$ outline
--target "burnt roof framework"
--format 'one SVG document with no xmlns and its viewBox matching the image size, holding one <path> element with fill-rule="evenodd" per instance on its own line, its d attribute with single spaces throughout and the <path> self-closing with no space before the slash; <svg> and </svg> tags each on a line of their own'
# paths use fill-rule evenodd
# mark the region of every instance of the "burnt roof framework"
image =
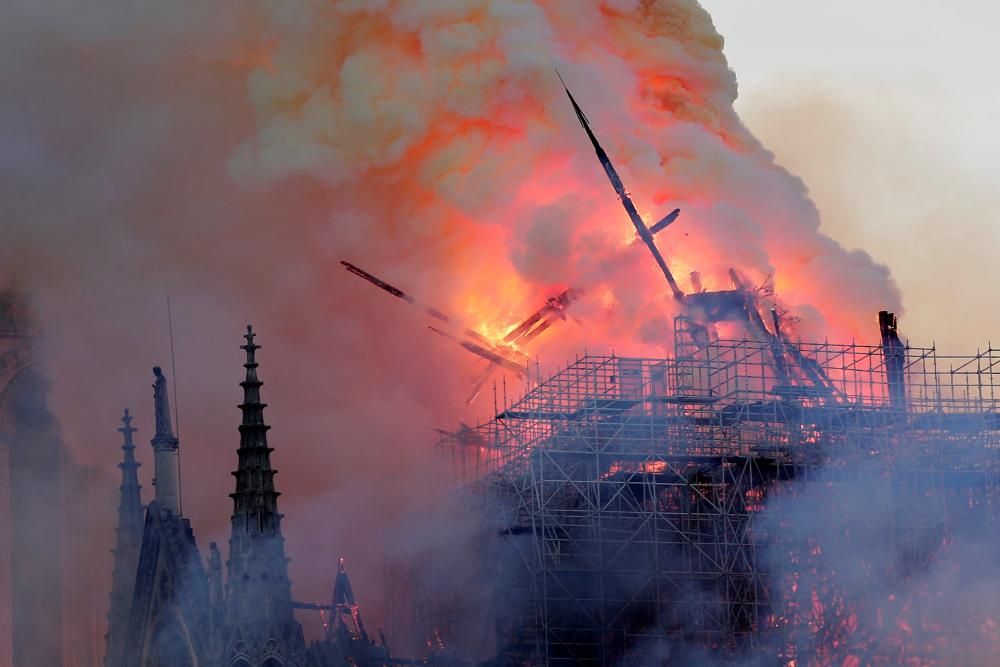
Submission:
<svg viewBox="0 0 1000 667">
<path fill-rule="evenodd" d="M 675 356 L 663 359 L 593 356 L 579 358 L 500 410 L 494 421 L 445 437 L 441 443 L 473 470 L 497 586 L 498 648 L 503 655 L 534 664 L 598 664 L 629 659 L 635 652 L 705 650 L 728 656 L 766 656 L 826 664 L 852 658 L 877 664 L 880 657 L 933 659 L 946 649 L 933 638 L 920 642 L 902 630 L 934 613 L 918 600 L 871 603 L 845 589 L 843 567 L 830 564 L 796 514 L 811 480 L 820 480 L 820 489 L 860 488 L 868 505 L 854 506 L 853 493 L 834 493 L 808 520 L 855 541 L 867 510 L 882 507 L 888 512 L 904 497 L 926 506 L 917 518 L 879 535 L 902 556 L 894 569 L 926 567 L 956 535 L 974 529 L 1000 540 L 1000 374 L 1000 351 L 991 348 L 963 358 L 940 355 L 935 349 L 897 346 L 894 318 L 881 346 L 799 342 L 797 351 L 827 384 L 789 378 L 776 370 L 770 341 L 701 339 L 703 328 L 684 317 L 675 326 Z M 902 576 L 868 563 L 861 579 L 873 585 Z M 969 636 L 947 640 L 973 647 L 984 640 L 974 618 L 964 619 Z"/>
</svg>

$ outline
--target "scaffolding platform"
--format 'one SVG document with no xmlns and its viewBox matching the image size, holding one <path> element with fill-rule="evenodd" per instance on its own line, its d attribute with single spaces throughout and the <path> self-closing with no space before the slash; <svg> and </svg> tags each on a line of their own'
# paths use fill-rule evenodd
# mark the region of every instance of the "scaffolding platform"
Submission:
<svg viewBox="0 0 1000 667">
<path fill-rule="evenodd" d="M 706 657 L 721 661 L 762 657 L 784 665 L 934 664 L 945 648 L 904 628 L 933 623 L 935 591 L 912 592 L 906 573 L 948 558 L 949 545 L 969 531 L 1000 540 L 1000 398 L 999 351 L 991 349 L 966 357 L 941 356 L 933 348 L 798 342 L 794 350 L 775 350 L 774 341 L 709 339 L 690 320 L 677 319 L 674 357 L 660 359 L 589 355 L 579 358 L 501 409 L 493 420 L 444 438 L 441 444 L 458 453 L 477 479 L 470 487 L 482 510 L 489 576 L 497 583 L 494 598 L 498 654 L 513 664 L 555 665 L 644 664 L 655 654 L 665 663 L 695 664 Z M 997 642 L 980 618 L 963 619 L 969 636 L 946 638 L 950 642 Z M 873 601 L 865 588 L 894 581 L 896 598 Z M 866 520 L 880 513 L 903 518 L 865 534 Z M 838 545 L 855 545 L 854 556 L 830 562 Z M 881 563 L 883 547 L 898 556 Z"/>
</svg>

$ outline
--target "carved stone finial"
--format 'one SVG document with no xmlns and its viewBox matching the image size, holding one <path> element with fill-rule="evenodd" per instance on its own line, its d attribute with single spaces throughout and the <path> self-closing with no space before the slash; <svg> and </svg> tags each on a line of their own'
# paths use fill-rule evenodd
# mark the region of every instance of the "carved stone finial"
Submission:
<svg viewBox="0 0 1000 667">
<path fill-rule="evenodd" d="M 131 423 L 133 419 L 128 408 L 125 408 L 121 419 L 123 426 L 117 429 L 119 432 L 124 433 L 126 444 L 131 445 L 131 436 L 138 430 L 131 426 Z"/>
<path fill-rule="evenodd" d="M 255 344 L 254 341 L 256 334 L 252 331 L 252 326 L 248 324 L 247 327 L 247 333 L 243 336 L 247 342 L 245 345 L 241 346 L 241 348 L 249 351 L 259 349 L 260 346 Z"/>
</svg>

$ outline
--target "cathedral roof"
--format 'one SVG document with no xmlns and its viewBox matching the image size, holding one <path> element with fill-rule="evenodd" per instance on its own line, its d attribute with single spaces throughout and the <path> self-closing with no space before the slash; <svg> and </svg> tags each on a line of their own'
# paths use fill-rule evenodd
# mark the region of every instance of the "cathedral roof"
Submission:
<svg viewBox="0 0 1000 667">
<path fill-rule="evenodd" d="M 195 539 L 188 520 L 162 507 L 154 499 L 147 508 L 129 626 L 129 644 L 124 665 L 171 664 L 203 664 L 209 652 L 209 604 L 207 580 Z"/>
</svg>

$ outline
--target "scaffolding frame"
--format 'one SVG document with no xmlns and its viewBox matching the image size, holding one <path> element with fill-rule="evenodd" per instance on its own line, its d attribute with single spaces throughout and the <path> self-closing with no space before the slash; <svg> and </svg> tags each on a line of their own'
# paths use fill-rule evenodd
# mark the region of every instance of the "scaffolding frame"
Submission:
<svg viewBox="0 0 1000 667">
<path fill-rule="evenodd" d="M 885 347 L 858 344 L 798 343 L 794 350 L 776 350 L 772 341 L 713 339 L 692 321 L 679 317 L 674 326 L 675 355 L 664 359 L 587 355 L 535 384 L 486 423 L 443 438 L 441 445 L 474 455 L 482 477 L 471 488 L 481 504 L 494 580 L 499 654 L 521 664 L 610 664 L 658 653 L 675 658 L 694 648 L 724 658 L 779 657 L 789 664 L 849 664 L 843 660 L 862 660 L 868 664 L 905 664 L 903 657 L 930 656 L 933 649 L 904 641 L 876 642 L 862 625 L 884 624 L 884 609 L 861 609 L 824 574 L 822 559 L 800 544 L 783 544 L 782 507 L 792 508 L 802 483 L 821 478 L 827 486 L 853 481 L 860 470 L 890 489 L 904 486 L 928 499 L 928 520 L 946 541 L 949 521 L 983 521 L 983 529 L 997 534 L 1000 497 L 1000 351 L 990 348 L 965 357 L 939 355 L 933 347 L 904 349 L 905 404 L 891 401 Z M 757 520 L 765 506 L 778 515 L 777 528 Z M 761 567 L 762 550 L 773 556 L 776 544 L 782 557 Z M 776 367 L 776 357 L 794 362 L 792 371 Z M 903 544 L 916 538 L 902 534 L 887 537 Z"/>
</svg>

